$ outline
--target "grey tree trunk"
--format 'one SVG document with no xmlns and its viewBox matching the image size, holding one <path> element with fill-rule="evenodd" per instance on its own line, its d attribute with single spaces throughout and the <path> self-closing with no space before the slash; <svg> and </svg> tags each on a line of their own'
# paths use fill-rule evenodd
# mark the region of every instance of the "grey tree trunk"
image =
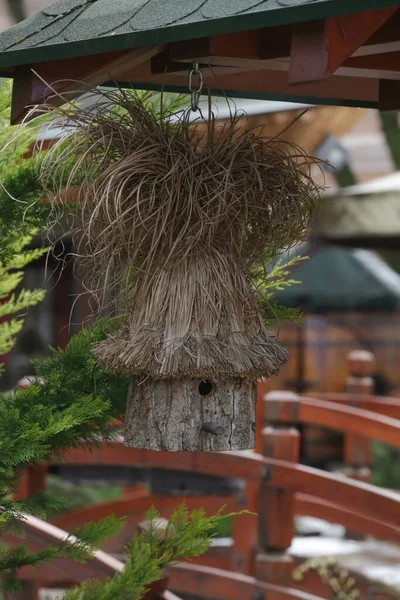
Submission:
<svg viewBox="0 0 400 600">
<path fill-rule="evenodd" d="M 172 451 L 222 451 L 252 449 L 255 445 L 255 413 L 257 390 L 257 383 L 236 378 L 227 380 L 203 381 L 194 379 L 182 380 L 154 380 L 148 379 L 140 383 L 131 379 L 124 429 L 125 445 L 142 449 Z"/>
</svg>

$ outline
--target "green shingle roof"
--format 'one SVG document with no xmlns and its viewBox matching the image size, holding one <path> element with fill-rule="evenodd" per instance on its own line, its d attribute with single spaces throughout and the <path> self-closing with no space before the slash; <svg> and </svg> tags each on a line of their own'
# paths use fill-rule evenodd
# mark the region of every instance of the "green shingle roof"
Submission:
<svg viewBox="0 0 400 600">
<path fill-rule="evenodd" d="M 290 253 L 291 257 L 296 254 L 310 256 L 309 260 L 299 264 L 293 271 L 293 278 L 301 282 L 276 293 L 275 296 L 278 302 L 284 306 L 293 308 L 301 306 L 302 310 L 311 313 L 323 313 L 337 311 L 372 311 L 379 310 L 383 311 L 398 310 L 400 306 L 400 276 L 378 257 L 371 252 L 361 249 L 347 249 L 329 245 L 317 249 L 308 244 L 304 244 L 295 252 Z"/>
<path fill-rule="evenodd" d="M 0 35 L 0 68 L 112 51 L 159 44 L 216 34 L 311 20 L 348 13 L 400 5 L 399 0 L 60 0 Z"/>
</svg>

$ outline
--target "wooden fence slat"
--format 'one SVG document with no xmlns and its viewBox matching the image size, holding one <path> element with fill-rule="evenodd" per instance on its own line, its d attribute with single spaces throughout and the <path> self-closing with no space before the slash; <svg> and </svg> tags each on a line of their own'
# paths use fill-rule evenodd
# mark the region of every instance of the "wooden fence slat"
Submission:
<svg viewBox="0 0 400 600">
<path fill-rule="evenodd" d="M 309 467 L 297 465 L 271 459 L 264 459 L 264 463 L 270 467 L 271 473 L 269 484 L 278 488 L 291 490 L 297 493 L 304 493 L 345 507 L 356 506 L 362 514 L 378 519 L 385 517 L 387 523 L 398 524 L 400 516 L 400 497 L 397 493 L 365 483 L 338 476 Z"/>
<path fill-rule="evenodd" d="M 362 436 L 400 448 L 400 420 L 385 416 L 372 411 L 346 406 L 342 403 L 330 402 L 314 398 L 299 396 L 297 401 L 299 407 L 297 417 L 299 423 L 316 425 L 339 430 L 344 432 Z M 288 401 L 268 395 L 264 399 L 265 405 L 271 404 L 265 409 L 265 413 L 275 415 L 276 420 L 284 423 L 290 410 L 287 406 Z"/>
<path fill-rule="evenodd" d="M 357 511 L 357 507 L 347 508 L 319 498 L 315 498 L 308 494 L 296 494 L 295 499 L 295 511 L 296 515 L 309 516 L 344 526 L 348 529 L 371 536 L 379 540 L 390 541 L 400 545 L 400 518 L 398 526 L 386 523 L 382 514 L 382 520 L 368 516 Z"/>
</svg>

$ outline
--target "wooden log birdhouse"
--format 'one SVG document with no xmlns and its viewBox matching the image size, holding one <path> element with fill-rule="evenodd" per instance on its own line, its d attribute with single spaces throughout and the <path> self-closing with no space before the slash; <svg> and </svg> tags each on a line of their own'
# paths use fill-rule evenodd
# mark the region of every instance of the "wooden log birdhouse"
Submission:
<svg viewBox="0 0 400 600">
<path fill-rule="evenodd" d="M 101 305 L 113 293 L 121 320 L 119 328 L 96 346 L 93 352 L 101 365 L 113 373 L 128 375 L 131 381 L 125 420 L 125 444 L 152 450 L 237 450 L 255 447 L 256 380 L 276 374 L 287 360 L 287 352 L 265 328 L 257 301 L 258 293 L 251 272 L 263 265 L 264 258 L 301 237 L 315 209 L 320 192 L 309 176 L 309 158 L 281 140 L 264 138 L 262 131 L 242 131 L 236 115 L 219 132 L 214 120 L 210 118 L 207 136 L 200 135 L 185 111 L 173 117 L 164 109 L 156 110 L 152 97 L 143 98 L 131 91 L 103 92 L 95 107 L 49 108 L 60 126 L 68 125 L 68 131 L 41 161 L 40 172 L 43 183 L 53 194 L 53 204 L 58 212 L 62 201 L 57 189 L 61 182 L 80 186 L 79 201 L 73 224 L 78 240 L 78 253 L 90 277 L 86 283 Z"/>
</svg>

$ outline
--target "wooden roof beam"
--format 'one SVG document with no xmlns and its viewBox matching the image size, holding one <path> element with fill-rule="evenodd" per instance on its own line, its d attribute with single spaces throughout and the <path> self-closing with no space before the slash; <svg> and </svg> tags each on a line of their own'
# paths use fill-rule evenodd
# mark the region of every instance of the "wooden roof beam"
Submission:
<svg viewBox="0 0 400 600">
<path fill-rule="evenodd" d="M 72 100 L 76 98 L 107 81 L 117 80 L 120 75 L 129 69 L 133 69 L 164 50 L 162 45 L 149 48 L 140 48 L 135 50 L 115 52 L 88 56 L 78 62 L 76 58 L 57 61 L 51 61 L 30 66 L 16 67 L 13 88 L 11 115 L 11 123 L 16 124 L 24 118 L 31 107 L 37 104 L 48 103 L 56 106 L 64 103 L 65 99 Z"/>
<path fill-rule="evenodd" d="M 184 77 L 188 77 L 188 73 L 192 68 L 192 62 L 180 61 L 182 62 L 169 60 L 168 50 L 151 58 L 151 75 L 162 75 L 169 74 L 180 75 Z M 246 67 L 240 65 L 236 66 L 232 65 L 216 64 L 219 62 L 214 60 L 205 62 L 197 61 L 202 71 L 204 77 L 233 73 L 240 72 L 246 70 Z"/>
<path fill-rule="evenodd" d="M 357 69 L 366 69 L 391 72 L 400 72 L 400 49 L 399 51 L 379 54 L 358 56 L 353 56 L 344 62 L 344 66 L 347 67 Z"/>
<path fill-rule="evenodd" d="M 334 17 L 321 20 L 299 23 L 293 26 L 291 49 L 291 57 L 289 71 L 289 81 L 290 85 L 322 81 L 332 76 L 339 67 L 391 17 L 395 14 L 398 8 L 394 7 Z"/>
<path fill-rule="evenodd" d="M 187 73 L 190 65 L 197 61 L 201 67 L 204 75 L 220 75 L 268 67 L 268 61 L 285 56 L 289 57 L 292 25 L 285 25 L 272 28 L 211 36 L 192 40 L 185 42 L 181 42 L 170 44 L 165 52 L 154 57 L 151 62 L 151 71 L 152 75 L 173 74 L 178 75 Z"/>
<path fill-rule="evenodd" d="M 225 73 L 229 70 L 221 70 L 222 67 L 231 67 L 238 70 L 263 68 L 267 66 L 274 68 L 278 63 L 266 61 L 278 61 L 290 63 L 292 25 L 286 25 L 277 27 L 236 33 L 218 35 L 171 44 L 165 52 L 152 60 L 152 74 L 179 73 L 188 69 L 183 63 L 199 62 L 203 69 L 214 67 Z M 296 26 L 294 38 L 300 27 L 306 28 L 305 36 L 309 36 L 309 27 L 313 36 L 312 42 L 315 47 L 315 37 L 319 30 L 320 37 L 318 44 L 332 43 L 332 32 L 330 40 L 326 39 L 327 29 L 333 28 L 333 33 L 339 33 L 342 52 L 336 59 L 337 66 L 349 56 L 359 57 L 400 50 L 400 12 L 396 7 L 374 11 L 369 11 L 355 15 L 310 22 Z M 376 65 L 369 67 L 360 64 L 358 68 L 369 68 L 376 71 Z M 326 60 L 326 51 L 322 51 L 322 61 Z M 289 69 L 289 64 L 279 66 L 284 70 Z M 324 72 L 324 78 L 329 76 L 328 71 Z M 330 71 L 335 70 L 335 64 L 332 65 Z M 343 44 L 343 35 L 346 39 Z"/>
<path fill-rule="evenodd" d="M 400 10 L 397 10 L 362 46 L 355 51 L 353 55 L 354 57 L 388 53 L 400 51 Z"/>
<path fill-rule="evenodd" d="M 291 25 L 285 25 L 272 28 L 218 35 L 171 44 L 168 48 L 167 53 L 168 60 L 172 63 L 189 63 L 198 62 L 207 65 L 225 66 L 249 68 L 257 68 L 262 60 L 273 59 L 290 55 Z"/>
<path fill-rule="evenodd" d="M 344 65 L 336 71 L 336 75 L 343 75 L 353 77 L 369 77 L 381 80 L 400 80 L 400 51 L 398 52 L 359 56 L 352 56 L 342 64 Z"/>
<path fill-rule="evenodd" d="M 373 106 L 378 100 L 378 80 L 366 77 L 357 79 L 357 86 L 351 78 L 335 75 L 326 81 L 296 86 L 296 96 L 294 101 L 308 103 L 359 106 L 361 98 L 363 106 Z M 209 76 L 205 80 L 205 86 L 218 94 L 223 89 L 228 96 L 240 97 L 242 93 L 247 93 L 251 88 L 255 98 L 272 98 L 293 97 L 293 87 L 288 84 L 288 73 L 282 70 L 254 69 L 243 72 Z M 144 67 L 128 75 L 120 81 L 130 81 L 134 87 L 163 86 L 168 91 L 174 91 L 181 92 L 187 89 L 187 77 L 182 74 L 178 75 L 170 75 L 166 84 L 164 75 L 151 75 Z"/>
<path fill-rule="evenodd" d="M 183 62 L 188 63 L 197 62 L 207 64 L 218 64 L 226 66 L 236 66 L 237 59 L 254 61 L 258 61 L 260 57 L 260 32 L 256 30 L 254 31 L 247 31 L 229 34 L 218 35 L 175 43 L 170 45 L 168 49 L 168 59 L 174 62 Z"/>
</svg>

